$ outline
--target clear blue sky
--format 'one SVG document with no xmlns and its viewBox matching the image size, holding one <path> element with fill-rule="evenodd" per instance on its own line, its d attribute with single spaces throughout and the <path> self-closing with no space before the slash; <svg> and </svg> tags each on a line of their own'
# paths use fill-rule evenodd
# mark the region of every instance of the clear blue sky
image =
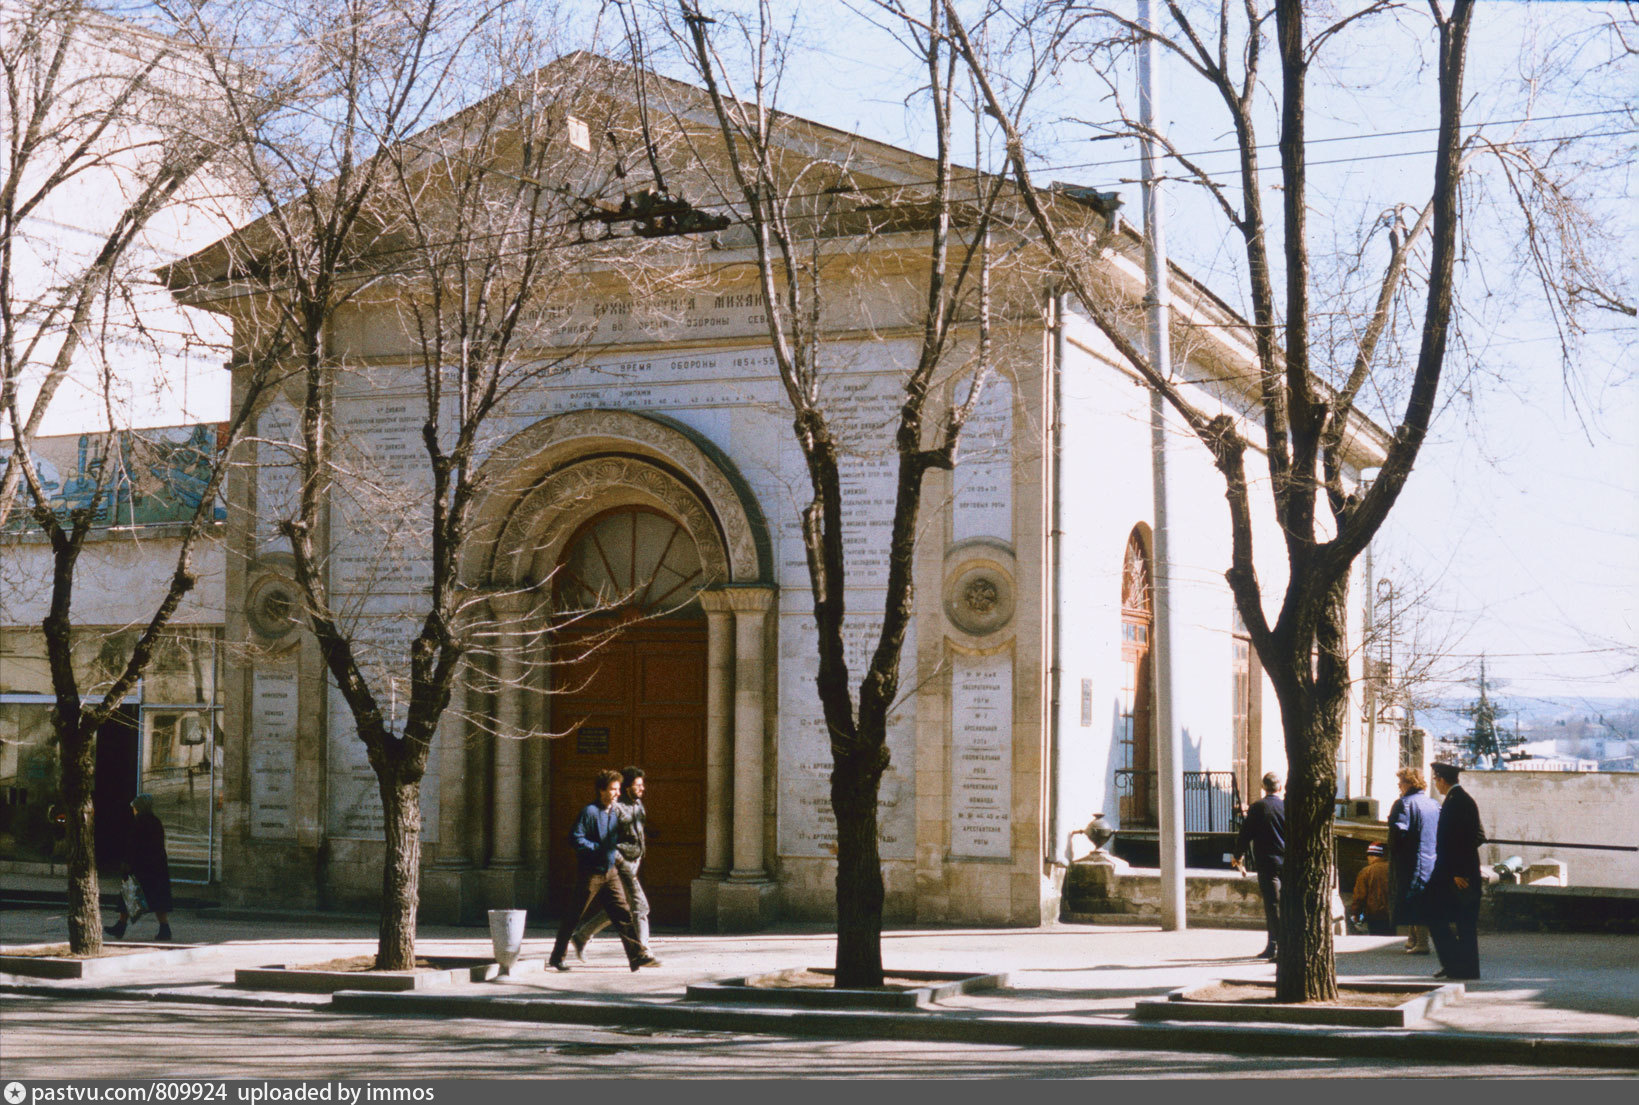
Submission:
<svg viewBox="0 0 1639 1105">
<path fill-rule="evenodd" d="M 1456 659 L 1491 655 L 1490 671 L 1508 693 L 1566 698 L 1639 695 L 1639 370 L 1633 359 L 1639 324 L 1610 312 L 1587 320 L 1592 333 L 1569 383 L 1563 375 L 1549 318 L 1529 303 L 1488 311 L 1482 303 L 1507 297 L 1484 283 L 1510 279 L 1497 265 L 1467 277 L 1467 292 L 1482 304 L 1465 332 L 1482 353 L 1477 374 L 1448 373 L 1445 407 L 1378 549 L 1378 572 L 1432 586 L 1431 617 L 1455 627 L 1449 644 Z M 1346 240 L 1353 224 L 1327 215 L 1375 212 L 1388 198 L 1420 203 L 1427 193 L 1429 133 L 1388 134 L 1432 125 L 1427 78 L 1409 49 L 1410 35 L 1385 31 L 1351 45 L 1344 62 L 1321 70 L 1311 104 L 1312 162 L 1334 162 L 1314 171 L 1314 240 L 1320 250 L 1334 231 Z M 826 18 L 799 18 L 799 53 L 782 86 L 782 105 L 798 114 L 914 149 L 928 145 L 921 115 L 905 98 L 923 77 L 902 50 L 833 3 Z M 1635 66 L 1598 76 L 1588 72 L 1586 55 L 1572 58 L 1533 94 L 1530 116 L 1577 116 L 1539 122 L 1525 132 L 1533 139 L 1602 133 L 1630 168 L 1601 174 L 1597 189 L 1606 226 L 1628 243 L 1613 256 L 1628 266 L 1639 253 L 1633 191 L 1634 115 L 1595 115 L 1625 91 L 1630 110 L 1639 81 Z M 1561 31 L 1594 24 L 1608 14 L 1601 6 L 1483 3 L 1468 71 L 1469 119 L 1514 119 L 1527 107 L 1516 80 L 1523 58 L 1542 53 Z M 1133 147 L 1119 141 L 1087 142 L 1088 130 L 1064 118 L 1108 118 L 1099 82 L 1074 69 L 1042 105 L 1038 159 L 1044 177 L 1121 190 L 1129 217 L 1141 217 Z M 1190 190 L 1174 187 L 1168 235 L 1172 256 L 1239 303 L 1237 248 Z M 1166 118 L 1186 149 L 1219 150 L 1229 145 L 1219 114 L 1200 102 L 1198 87 L 1174 73 L 1167 87 Z M 1492 235 L 1484 244 L 1501 262 L 1517 257 L 1515 242 Z M 1380 268 L 1381 238 L 1366 264 Z"/>
</svg>

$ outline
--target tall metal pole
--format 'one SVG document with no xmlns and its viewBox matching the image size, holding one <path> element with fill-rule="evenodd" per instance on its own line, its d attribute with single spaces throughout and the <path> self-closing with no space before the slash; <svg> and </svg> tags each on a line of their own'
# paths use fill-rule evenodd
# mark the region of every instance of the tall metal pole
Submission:
<svg viewBox="0 0 1639 1105">
<path fill-rule="evenodd" d="M 1151 392 L 1152 473 L 1154 508 L 1153 574 L 1154 637 L 1151 654 L 1155 734 L 1158 747 L 1159 835 L 1162 929 L 1170 931 L 1186 929 L 1182 759 L 1182 742 L 1173 707 L 1170 541 L 1167 488 L 1165 407 L 1159 393 Z M 1139 87 L 1140 119 L 1144 132 L 1140 141 L 1143 190 L 1148 352 L 1156 374 L 1170 377 L 1169 293 L 1163 227 L 1163 208 L 1156 147 L 1151 135 L 1157 133 L 1155 74 L 1160 47 L 1146 34 L 1139 49 Z M 1150 0 L 1139 0 L 1139 23 L 1147 31 L 1154 31 Z"/>
<path fill-rule="evenodd" d="M 1365 713 L 1367 734 L 1365 755 L 1363 796 L 1378 796 L 1376 769 L 1380 761 L 1377 754 L 1379 701 L 1378 692 L 1379 671 L 1376 658 L 1382 645 L 1375 638 L 1375 584 L 1372 543 L 1368 542 L 1365 552 L 1364 583 L 1363 637 L 1366 644 L 1362 651 L 1362 674 L 1365 692 Z"/>
</svg>

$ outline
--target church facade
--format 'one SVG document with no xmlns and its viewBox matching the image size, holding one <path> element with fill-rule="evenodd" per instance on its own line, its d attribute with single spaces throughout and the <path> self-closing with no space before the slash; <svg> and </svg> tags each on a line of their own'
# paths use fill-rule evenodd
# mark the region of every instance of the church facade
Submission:
<svg viewBox="0 0 1639 1105">
<path fill-rule="evenodd" d="M 643 873 L 658 923 L 732 932 L 834 913 L 834 840 L 808 569 L 798 523 L 809 493 L 747 250 L 733 244 L 692 259 L 690 276 L 657 304 L 605 269 L 585 275 L 553 364 L 498 412 L 482 454 L 474 534 L 461 559 L 475 642 L 422 782 L 423 916 L 474 923 L 491 907 L 555 912 L 574 865 L 565 837 L 599 770 L 637 764 L 647 772 L 650 852 Z M 994 338 L 994 371 L 951 471 L 929 472 L 915 561 L 915 604 L 879 803 L 889 921 L 1032 926 L 1055 918 L 1072 832 L 1097 814 L 1139 836 L 1156 821 L 1156 753 L 1150 679 L 1157 483 L 1149 392 L 1047 276 L 1012 272 L 999 296 L 1011 305 Z M 290 614 L 300 606 L 288 545 L 277 529 L 294 496 L 300 415 L 292 392 L 261 410 L 253 450 L 230 478 L 222 657 L 221 880 L 231 898 L 268 906 L 368 906 L 380 891 L 382 805 L 364 747 L 311 637 Z M 409 504 L 424 496 L 421 373 L 390 298 L 362 297 L 336 316 L 329 338 L 338 365 L 329 414 L 348 470 L 368 474 L 370 494 L 332 489 L 322 534 L 330 592 L 390 685 L 416 623 L 429 566 Z M 1165 430 L 1176 723 L 1184 734 L 1184 770 L 1205 797 L 1197 829 L 1254 796 L 1258 776 L 1283 767 L 1279 722 L 1223 581 L 1230 541 L 1221 483 L 1205 450 L 1169 419 Z M 850 667 L 856 680 L 880 627 L 896 475 L 891 423 L 917 343 L 914 248 L 892 237 L 859 248 L 841 272 L 821 340 L 830 408 L 850 443 L 843 465 Z M 1250 416 L 1241 320 L 1180 273 L 1174 293 L 1187 394 L 1204 408 Z M 1114 215 L 1058 196 L 1056 204 L 1102 245 L 1106 284 L 1134 306 L 1143 298 L 1140 238 Z M 844 135 L 861 175 L 915 172 L 915 156 Z M 1260 574 L 1268 586 L 1284 578 L 1283 548 L 1268 509 L 1259 515 Z M 1369 433 L 1353 445 L 1355 470 L 1376 463 Z M 948 402 L 960 380 L 940 378 Z"/>
</svg>

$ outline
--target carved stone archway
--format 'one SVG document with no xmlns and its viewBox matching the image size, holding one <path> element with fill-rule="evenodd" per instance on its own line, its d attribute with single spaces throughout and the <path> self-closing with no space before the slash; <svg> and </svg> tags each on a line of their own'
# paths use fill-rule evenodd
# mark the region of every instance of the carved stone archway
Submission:
<svg viewBox="0 0 1639 1105">
<path fill-rule="evenodd" d="M 742 931 L 762 927 L 775 915 L 775 891 L 761 847 L 764 823 L 765 674 L 776 661 L 765 628 L 774 603 L 772 544 L 756 499 L 725 453 L 693 429 L 661 416 L 606 410 L 581 410 L 548 417 L 516 435 L 495 451 L 479 474 L 486 491 L 474 510 L 474 535 L 462 567 L 468 586 L 489 592 L 495 644 L 493 697 L 469 687 L 469 708 L 493 711 L 489 787 L 451 771 L 442 779 L 441 830 L 452 842 L 441 878 L 460 882 L 461 913 L 537 904 L 542 872 L 530 870 L 528 825 L 539 787 L 526 787 L 540 754 L 513 734 L 528 735 L 540 721 L 531 699 L 539 693 L 520 658 L 541 647 L 539 630 L 548 615 L 549 580 L 569 538 L 591 517 L 619 506 L 644 506 L 676 520 L 694 539 L 711 586 L 699 596 L 708 621 L 706 867 L 691 892 L 691 925 L 698 930 Z M 566 811 L 546 810 L 543 832 L 559 833 Z"/>
<path fill-rule="evenodd" d="M 705 573 L 716 586 L 729 581 L 731 572 L 724 534 L 694 488 L 649 458 L 638 456 L 602 455 L 570 463 L 549 473 L 520 502 L 500 531 L 491 563 L 491 585 L 500 588 L 517 588 L 545 580 L 560 558 L 566 540 L 594 515 L 622 506 L 648 506 L 677 520 L 697 545 Z"/>
<path fill-rule="evenodd" d="M 716 543 L 722 550 L 727 585 L 770 583 L 774 580 L 772 545 L 763 515 L 749 486 L 726 454 L 697 430 L 664 416 L 593 408 L 550 416 L 522 431 L 497 448 L 479 474 L 486 493 L 474 512 L 475 534 L 463 575 L 475 585 L 516 583 L 537 559 L 538 548 L 527 547 L 532 535 L 541 533 L 542 515 L 557 508 L 539 490 L 550 477 L 567 478 L 566 470 L 597 460 L 636 462 L 668 477 L 691 497 L 717 532 Z M 595 467 L 580 470 L 572 479 L 585 481 L 575 489 L 588 491 L 593 483 L 618 483 L 621 474 Z M 659 475 L 639 479 L 631 469 L 629 487 L 645 487 L 675 503 L 681 501 L 673 490 L 663 490 Z M 690 527 L 697 541 L 706 536 Z"/>
</svg>

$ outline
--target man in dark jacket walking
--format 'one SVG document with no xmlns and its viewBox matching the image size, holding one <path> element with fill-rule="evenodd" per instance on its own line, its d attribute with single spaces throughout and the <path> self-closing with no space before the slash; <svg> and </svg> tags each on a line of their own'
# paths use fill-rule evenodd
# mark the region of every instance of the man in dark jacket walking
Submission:
<svg viewBox="0 0 1639 1105">
<path fill-rule="evenodd" d="M 1434 976 L 1438 979 L 1473 980 L 1480 978 L 1477 941 L 1477 921 L 1482 895 L 1479 850 L 1485 839 L 1476 802 L 1459 786 L 1460 769 L 1452 764 L 1438 763 L 1432 765 L 1435 788 L 1443 798 L 1436 836 L 1436 857 L 1430 880 L 1431 936 L 1443 969 Z"/>
<path fill-rule="evenodd" d="M 1244 858 L 1250 844 L 1266 919 L 1267 943 L 1259 958 L 1276 959 L 1279 936 L 1279 902 L 1284 859 L 1285 827 L 1284 804 L 1279 795 L 1282 780 L 1275 772 L 1268 772 L 1262 779 L 1264 796 L 1249 808 L 1241 826 L 1234 855 L 1235 866 L 1245 875 Z"/>
<path fill-rule="evenodd" d="M 649 903 L 637 873 L 646 849 L 646 810 L 642 801 L 646 786 L 644 769 L 634 765 L 623 768 L 621 792 L 614 806 L 617 816 L 617 851 L 615 863 L 644 953 L 650 956 L 649 931 Z M 606 913 L 594 912 L 584 919 L 570 939 L 577 960 L 584 961 L 584 949 L 590 938 L 611 923 Z"/>
<path fill-rule="evenodd" d="M 568 900 L 548 964 L 561 972 L 568 970 L 564 957 L 573 932 L 584 915 L 600 908 L 608 913 L 622 940 L 632 971 L 648 966 L 658 967 L 661 963 L 645 952 L 637 934 L 616 865 L 618 837 L 618 814 L 614 807 L 621 788 L 621 775 L 618 771 L 604 770 L 596 777 L 597 799 L 582 810 L 569 838 L 577 856 L 578 874 L 576 889 Z"/>
<path fill-rule="evenodd" d="M 1423 773 L 1415 767 L 1405 767 L 1397 773 L 1401 797 L 1394 802 L 1388 817 L 1388 851 L 1394 887 L 1393 918 L 1395 925 L 1410 927 L 1405 950 L 1407 954 L 1429 954 L 1427 895 L 1435 861 L 1437 828 L 1441 806 L 1427 793 Z"/>
</svg>

